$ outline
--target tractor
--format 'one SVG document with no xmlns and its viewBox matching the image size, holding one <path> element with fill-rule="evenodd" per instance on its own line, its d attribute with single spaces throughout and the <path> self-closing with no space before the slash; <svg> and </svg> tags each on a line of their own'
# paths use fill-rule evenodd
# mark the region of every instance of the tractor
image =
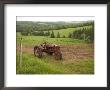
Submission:
<svg viewBox="0 0 110 90">
<path fill-rule="evenodd" d="M 43 56 L 43 54 L 44 52 L 50 55 L 54 55 L 55 59 L 57 60 L 61 60 L 62 58 L 62 54 L 60 48 L 60 46 L 53 44 L 49 44 L 46 42 L 43 43 L 37 46 L 34 46 L 34 55 L 40 58 L 44 57 Z"/>
</svg>

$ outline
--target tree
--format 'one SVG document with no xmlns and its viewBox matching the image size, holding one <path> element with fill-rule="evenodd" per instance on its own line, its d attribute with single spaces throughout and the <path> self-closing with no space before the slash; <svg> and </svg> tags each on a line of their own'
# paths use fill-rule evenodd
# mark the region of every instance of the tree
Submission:
<svg viewBox="0 0 110 90">
<path fill-rule="evenodd" d="M 60 33 L 58 32 L 57 34 L 57 38 L 60 38 Z"/>
<path fill-rule="evenodd" d="M 65 38 L 66 38 L 64 34 L 62 37 Z"/>
<path fill-rule="evenodd" d="M 55 38 L 55 37 L 53 30 L 50 36 L 51 38 Z"/>
<path fill-rule="evenodd" d="M 86 36 L 84 32 L 83 34 L 82 32 L 81 37 L 80 39 L 85 40 L 86 38 Z"/>
<path fill-rule="evenodd" d="M 28 36 L 28 32 L 21 32 L 21 35 Z"/>
<path fill-rule="evenodd" d="M 69 32 L 68 38 L 71 38 L 72 34 L 70 33 Z"/>
<path fill-rule="evenodd" d="M 49 29 L 48 31 L 48 37 L 50 34 Z"/>
</svg>

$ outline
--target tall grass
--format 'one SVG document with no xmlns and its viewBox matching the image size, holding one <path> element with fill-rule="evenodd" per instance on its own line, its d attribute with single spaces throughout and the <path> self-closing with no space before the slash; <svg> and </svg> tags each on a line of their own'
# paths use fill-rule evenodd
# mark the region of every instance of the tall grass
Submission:
<svg viewBox="0 0 110 90">
<path fill-rule="evenodd" d="M 16 71 L 17 74 L 72 74 L 70 73 L 75 74 L 93 74 L 94 72 L 94 61 L 92 60 L 82 60 L 84 61 L 80 60 L 76 61 L 73 63 L 68 63 L 66 64 L 64 60 L 60 61 L 58 61 L 54 60 L 54 58 L 50 56 L 47 56 L 41 59 L 38 58 L 33 55 L 25 53 L 24 52 L 22 62 L 22 66 L 20 69 L 19 64 L 19 54 L 17 54 Z"/>
</svg>

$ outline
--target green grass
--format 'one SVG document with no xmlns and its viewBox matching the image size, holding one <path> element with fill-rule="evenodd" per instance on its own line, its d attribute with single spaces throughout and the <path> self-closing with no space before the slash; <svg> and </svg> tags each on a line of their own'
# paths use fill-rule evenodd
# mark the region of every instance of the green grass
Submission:
<svg viewBox="0 0 110 90">
<path fill-rule="evenodd" d="M 93 26 L 82 26 L 84 27 L 71 28 L 63 29 L 57 30 L 53 30 L 53 31 L 56 37 L 58 32 L 60 33 L 60 37 L 63 37 L 64 34 L 66 38 L 67 36 L 68 38 L 69 33 L 71 33 L 75 31 L 76 29 L 87 28 L 91 28 Z M 51 34 L 51 29 L 50 32 Z"/>
<path fill-rule="evenodd" d="M 52 38 L 41 36 L 23 36 L 22 44 L 27 45 L 34 45 L 44 43 L 42 42 L 47 41 L 49 43 L 54 44 L 52 43 L 56 44 L 61 45 L 76 44 L 83 44 L 86 42 L 83 40 L 81 40 L 69 38 Z M 20 40 L 21 39 L 17 38 L 17 44 L 19 44 Z"/>
<path fill-rule="evenodd" d="M 75 28 L 70 28 L 66 29 L 54 30 L 53 31 L 56 37 L 58 32 L 60 33 L 60 37 L 62 37 L 64 34 L 66 38 L 67 37 L 69 36 L 67 35 L 75 30 Z M 51 34 L 51 31 L 50 32 Z"/>
<path fill-rule="evenodd" d="M 66 60 L 58 61 L 54 60 L 53 57 L 48 56 L 43 58 L 44 59 L 40 59 L 36 57 L 34 57 L 34 56 L 30 54 L 24 53 L 23 56 L 22 62 L 22 66 L 20 69 L 19 64 L 19 59 L 17 59 L 16 66 L 17 66 L 17 74 L 72 74 L 70 73 L 75 74 L 93 74 L 94 72 L 93 73 L 94 69 L 94 61 L 92 60 L 82 60 L 84 61 L 80 60 L 76 61 L 73 63 L 68 64 L 64 63 L 65 61 Z M 17 58 L 18 58 L 19 58 L 19 54 L 17 54 Z"/>
</svg>

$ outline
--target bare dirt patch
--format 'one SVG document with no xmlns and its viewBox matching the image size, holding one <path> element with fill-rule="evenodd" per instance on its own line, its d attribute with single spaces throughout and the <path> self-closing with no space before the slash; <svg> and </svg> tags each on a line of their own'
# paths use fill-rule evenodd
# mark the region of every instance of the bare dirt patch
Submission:
<svg viewBox="0 0 110 90">
<path fill-rule="evenodd" d="M 64 46 L 61 46 L 61 50 L 63 54 L 64 59 L 68 60 L 72 60 L 85 59 L 93 58 L 94 56 L 94 49 L 93 44 L 86 44 L 82 45 L 70 45 L 66 46 L 68 45 Z"/>
<path fill-rule="evenodd" d="M 92 44 L 83 44 L 81 45 L 61 45 L 61 51 L 63 55 L 63 59 L 66 61 L 68 61 L 69 59 L 70 62 L 74 60 L 86 60 L 92 58 L 94 58 L 94 45 Z M 33 54 L 33 47 L 35 46 L 24 45 L 26 46 L 22 46 L 22 52 L 25 53 Z M 17 45 L 17 52 L 20 52 L 20 47 L 21 46 Z"/>
</svg>

